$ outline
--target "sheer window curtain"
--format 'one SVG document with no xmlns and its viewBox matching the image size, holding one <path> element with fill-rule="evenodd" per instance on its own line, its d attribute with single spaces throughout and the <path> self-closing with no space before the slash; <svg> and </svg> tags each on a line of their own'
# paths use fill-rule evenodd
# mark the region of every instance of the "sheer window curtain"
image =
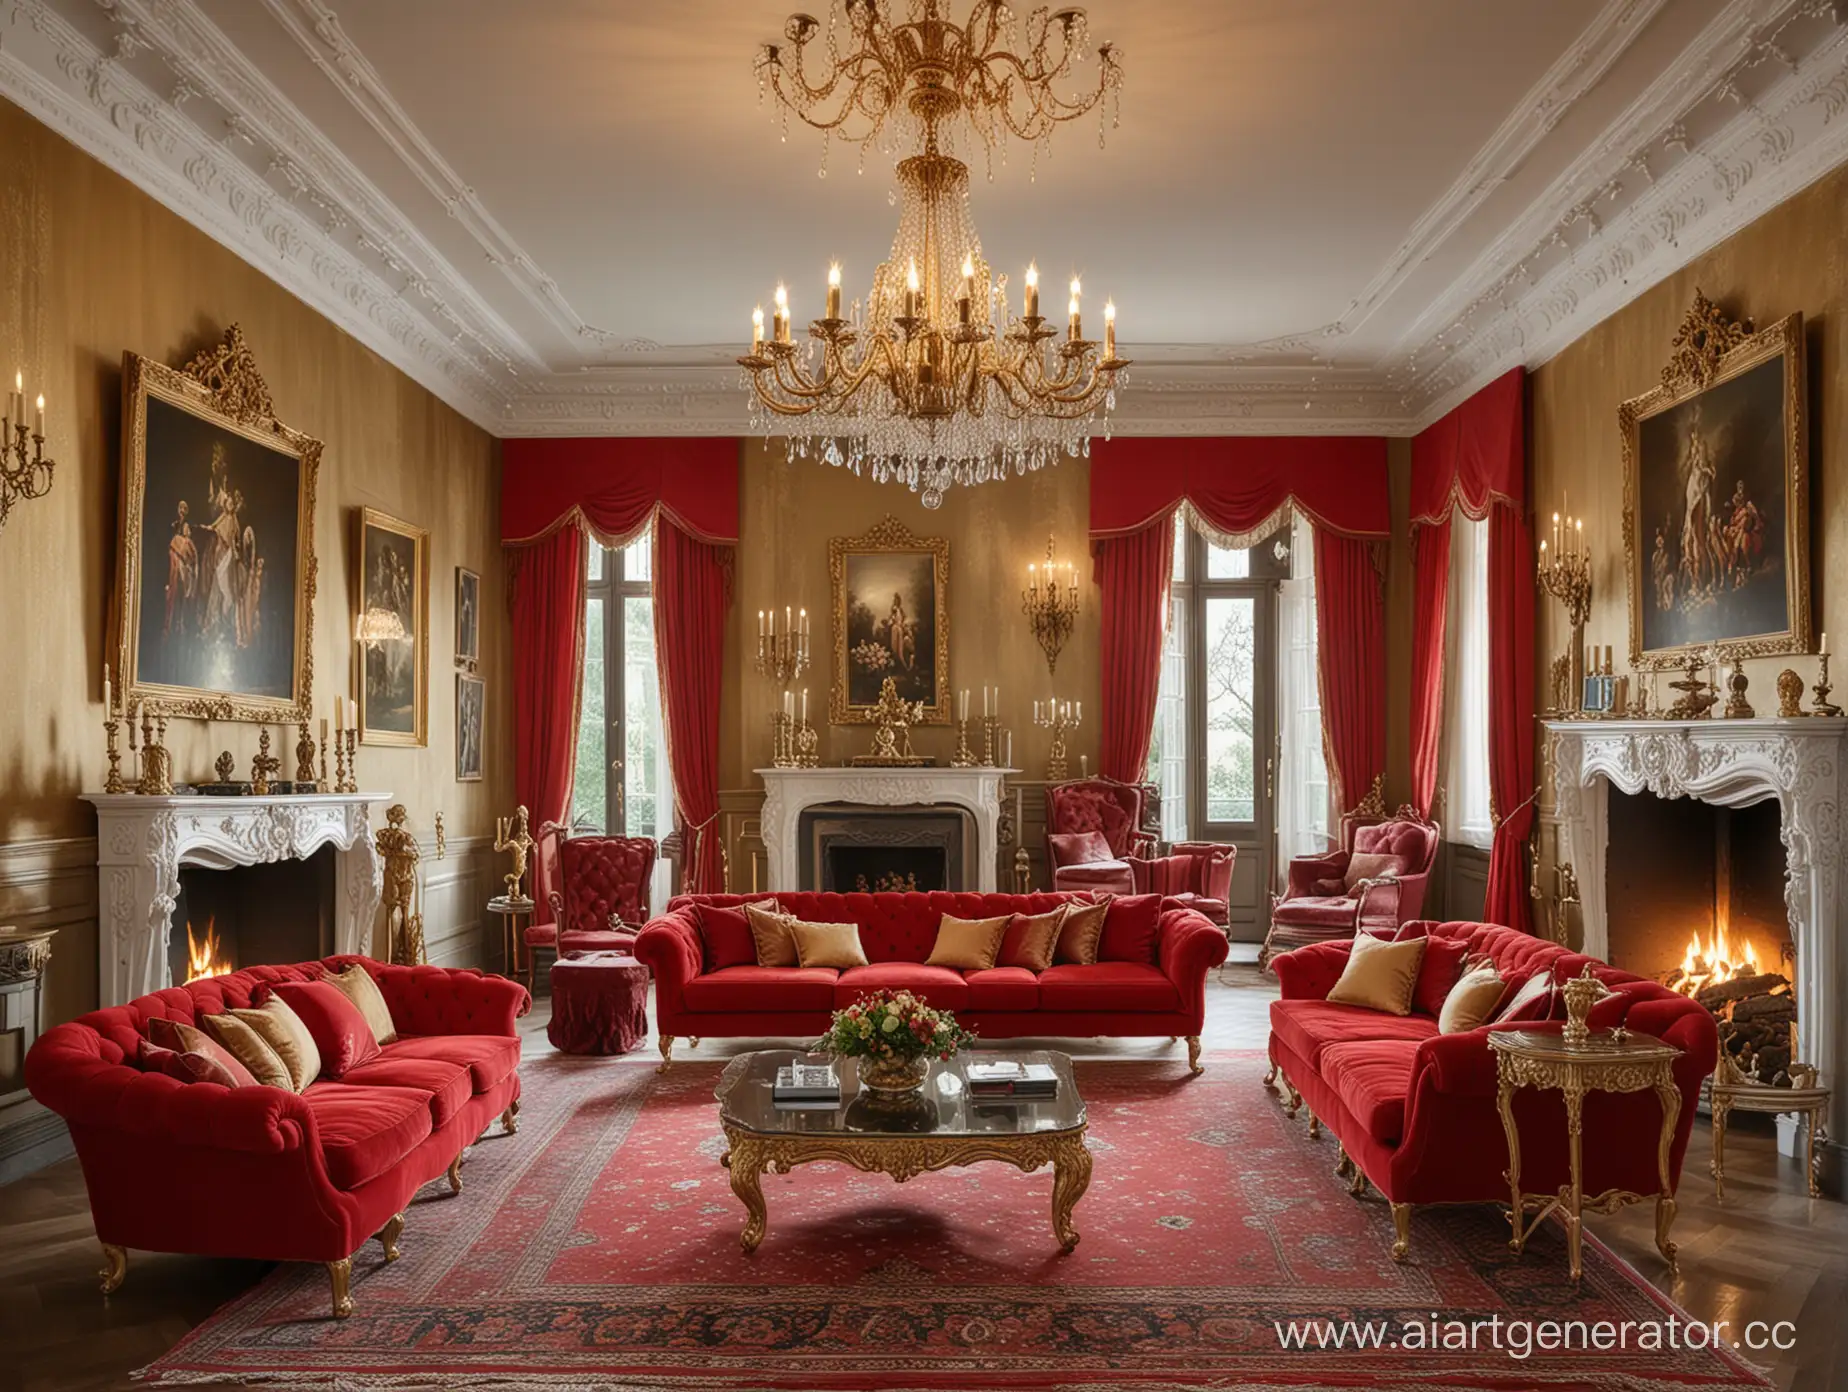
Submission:
<svg viewBox="0 0 1848 1392">
<path fill-rule="evenodd" d="M 1443 821 L 1446 839 L 1487 850 L 1493 844 L 1489 766 L 1488 520 L 1472 520 L 1459 510 L 1452 515 L 1445 654 L 1445 689 L 1455 700 L 1446 700 L 1443 783 L 1446 805 Z"/>
<path fill-rule="evenodd" d="M 1169 618 L 1162 649 L 1154 729 L 1147 777 L 1161 789 L 1161 836 L 1168 842 L 1184 841 L 1189 837 L 1187 771 L 1187 717 L 1186 708 L 1188 632 L 1185 596 L 1178 583 L 1185 580 L 1188 527 L 1183 508 L 1174 517 L 1174 556 Z"/>
<path fill-rule="evenodd" d="M 1280 883 L 1292 856 L 1320 854 L 1329 848 L 1329 795 L 1318 681 L 1313 527 L 1298 513 L 1291 526 L 1291 578 L 1281 583 L 1279 608 L 1278 699 L 1280 746 L 1276 812 L 1279 852 L 1276 870 Z"/>
</svg>

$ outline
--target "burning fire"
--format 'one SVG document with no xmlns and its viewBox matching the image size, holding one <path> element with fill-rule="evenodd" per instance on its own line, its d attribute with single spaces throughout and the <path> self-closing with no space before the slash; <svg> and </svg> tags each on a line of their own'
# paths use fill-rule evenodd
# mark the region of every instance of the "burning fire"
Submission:
<svg viewBox="0 0 1848 1392">
<path fill-rule="evenodd" d="M 1672 974 L 1671 988 L 1685 995 L 1693 996 L 1705 987 L 1761 974 L 1757 953 L 1752 943 L 1742 936 L 1735 940 L 1724 925 L 1718 925 L 1704 944 L 1698 932 L 1692 934 L 1677 974 Z"/>
<path fill-rule="evenodd" d="M 235 970 L 235 966 L 224 951 L 215 931 L 215 920 L 209 920 L 203 941 L 197 936 L 190 920 L 187 925 L 188 953 L 188 981 L 226 975 Z"/>
</svg>

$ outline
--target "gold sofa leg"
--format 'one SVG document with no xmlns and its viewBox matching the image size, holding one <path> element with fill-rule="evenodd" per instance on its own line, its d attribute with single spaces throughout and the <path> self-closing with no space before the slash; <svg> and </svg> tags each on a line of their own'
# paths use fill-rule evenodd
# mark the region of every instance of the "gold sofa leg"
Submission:
<svg viewBox="0 0 1848 1392">
<path fill-rule="evenodd" d="M 1334 1172 L 1337 1177 L 1347 1178 L 1353 1165 L 1345 1150 L 1345 1145 L 1338 1141 L 1337 1146 L 1337 1155 Z"/>
<path fill-rule="evenodd" d="M 113 1244 L 101 1243 L 104 1265 L 99 1274 L 101 1292 L 107 1296 L 119 1289 L 125 1279 L 127 1258 L 126 1248 Z"/>
<path fill-rule="evenodd" d="M 354 1303 L 350 1297 L 351 1261 L 350 1257 L 325 1263 L 330 1280 L 332 1297 L 332 1316 L 340 1320 L 348 1317 L 354 1312 Z"/>
<path fill-rule="evenodd" d="M 1390 1204 L 1395 1230 L 1395 1239 L 1391 1251 L 1394 1262 L 1405 1262 L 1409 1254 L 1412 1205 L 1408 1203 L 1394 1203 Z"/>
<path fill-rule="evenodd" d="M 671 1058 L 675 1037 L 663 1034 L 658 1036 L 658 1046 L 662 1061 L 656 1068 L 657 1074 L 666 1073 L 671 1063 Z"/>
<path fill-rule="evenodd" d="M 1276 1062 L 1272 1060 L 1263 1081 L 1263 1086 L 1268 1089 L 1274 1089 L 1279 1070 Z"/>
<path fill-rule="evenodd" d="M 394 1262 L 400 1258 L 399 1239 L 405 1226 L 406 1219 L 404 1212 L 399 1212 L 390 1219 L 377 1235 L 384 1252 L 384 1257 L 387 1264 Z"/>
<path fill-rule="evenodd" d="M 694 1049 L 700 1048 L 701 1039 L 697 1036 L 689 1037 L 689 1048 Z"/>
<path fill-rule="evenodd" d="M 1196 1077 L 1204 1072 L 1204 1067 L 1201 1061 L 1202 1046 L 1199 1035 L 1190 1035 L 1185 1037 L 1188 1050 L 1188 1060 L 1190 1073 Z"/>
<path fill-rule="evenodd" d="M 1285 1110 L 1288 1117 L 1294 1119 L 1298 1112 L 1304 1106 L 1302 1097 L 1288 1078 L 1284 1076 L 1282 1080 L 1285 1091 Z"/>
<path fill-rule="evenodd" d="M 505 1110 L 500 1119 L 505 1134 L 512 1135 L 517 1133 L 517 1117 L 520 1104 L 516 1098 Z"/>
<path fill-rule="evenodd" d="M 1308 1125 L 1308 1134 L 1311 1139 L 1319 1139 L 1321 1131 L 1321 1125 L 1318 1117 L 1310 1111 Z"/>
<path fill-rule="evenodd" d="M 458 1154 L 452 1161 L 447 1171 L 446 1177 L 454 1194 L 459 1195 L 463 1190 L 463 1181 L 461 1175 L 462 1156 Z"/>
</svg>

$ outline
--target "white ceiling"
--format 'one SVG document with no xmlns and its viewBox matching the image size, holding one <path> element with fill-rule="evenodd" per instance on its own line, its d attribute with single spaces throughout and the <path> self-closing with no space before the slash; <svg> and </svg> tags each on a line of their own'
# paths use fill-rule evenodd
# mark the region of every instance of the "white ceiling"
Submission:
<svg viewBox="0 0 1848 1392">
<path fill-rule="evenodd" d="M 1848 31 L 1836 0 L 1092 0 L 1091 30 L 1123 51 L 1122 123 L 1100 151 L 1095 120 L 1062 129 L 1036 173 L 1022 148 L 973 187 L 973 209 L 990 261 L 1017 277 L 1028 259 L 1117 300 L 1124 349 L 1140 366 L 1122 401 L 1122 429 L 1150 433 L 1412 429 L 1500 370 L 1541 359 L 1674 267 L 1848 156 Z M 351 0 L 336 13 L 321 0 L 9 0 L 0 0 L 0 93 L 22 103 L 335 317 L 468 414 L 502 433 L 720 433 L 742 429 L 744 400 L 732 360 L 774 282 L 789 280 L 799 319 L 813 313 L 831 257 L 862 287 L 891 239 L 890 165 L 836 146 L 820 178 L 821 137 L 796 125 L 785 144 L 750 70 L 757 44 L 778 35 L 791 0 Z"/>
</svg>

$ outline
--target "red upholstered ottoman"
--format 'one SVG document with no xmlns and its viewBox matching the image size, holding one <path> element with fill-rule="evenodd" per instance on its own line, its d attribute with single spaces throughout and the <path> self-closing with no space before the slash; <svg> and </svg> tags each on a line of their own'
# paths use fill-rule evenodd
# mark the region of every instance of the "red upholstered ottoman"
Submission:
<svg viewBox="0 0 1848 1392">
<path fill-rule="evenodd" d="M 633 956 L 614 952 L 595 952 L 557 960 L 550 970 L 551 1014 L 547 1029 L 549 1041 L 561 1052 L 591 1055 L 624 1053 L 636 1047 L 647 1035 L 646 999 L 649 980 L 649 970 Z"/>
</svg>

